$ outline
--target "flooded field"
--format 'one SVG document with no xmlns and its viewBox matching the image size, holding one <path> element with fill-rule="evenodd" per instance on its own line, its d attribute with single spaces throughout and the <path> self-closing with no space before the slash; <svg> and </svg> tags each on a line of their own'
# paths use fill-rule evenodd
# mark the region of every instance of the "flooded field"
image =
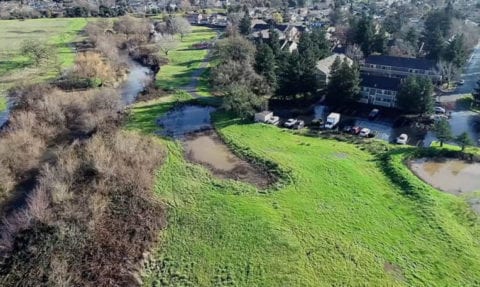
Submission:
<svg viewBox="0 0 480 287">
<path fill-rule="evenodd" d="M 213 130 L 211 123 L 211 114 L 215 109 L 211 107 L 188 105 L 184 105 L 169 112 L 157 120 L 157 124 L 163 128 L 157 133 L 166 136 L 170 136 L 183 142 L 186 157 L 189 161 L 203 165 L 211 171 L 214 175 L 224 179 L 232 179 L 246 182 L 261 188 L 267 188 L 273 181 L 272 177 L 267 174 L 264 170 L 251 164 L 235 155 L 230 150 Z"/>
<path fill-rule="evenodd" d="M 452 159 L 442 159 L 438 160 L 424 159 L 417 159 L 409 163 L 411 170 L 420 178 L 434 187 L 441 190 L 452 194 L 459 195 L 475 191 L 480 191 L 480 163 L 470 163 L 462 160 Z"/>
<path fill-rule="evenodd" d="M 199 131 L 212 129 L 210 113 L 216 110 L 212 107 L 208 107 L 189 105 L 185 105 L 170 111 L 163 116 L 157 119 L 157 124 L 164 128 L 157 133 L 166 136 L 170 136 L 179 139 L 183 138 L 185 135 Z"/>
<path fill-rule="evenodd" d="M 236 156 L 229 149 L 218 136 L 214 131 L 208 131 L 187 136 L 184 142 L 185 153 L 188 160 L 206 166 L 212 173 L 221 178 L 238 180 L 246 182 L 261 188 L 267 188 L 272 182 L 271 177 L 263 171 Z"/>
</svg>

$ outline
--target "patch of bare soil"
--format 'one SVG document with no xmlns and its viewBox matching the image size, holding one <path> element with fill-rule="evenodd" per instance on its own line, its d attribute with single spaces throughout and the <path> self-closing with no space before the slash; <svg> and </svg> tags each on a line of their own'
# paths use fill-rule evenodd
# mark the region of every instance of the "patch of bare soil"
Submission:
<svg viewBox="0 0 480 287">
<path fill-rule="evenodd" d="M 233 153 L 229 149 L 215 132 L 209 131 L 191 134 L 187 136 L 184 141 L 184 147 L 186 159 L 192 162 L 206 166 L 215 176 L 225 179 L 231 179 L 246 182 L 262 189 L 268 188 L 275 180 L 267 171 L 240 158 Z"/>
<path fill-rule="evenodd" d="M 390 274 L 396 278 L 396 279 L 404 281 L 403 280 L 405 279 L 402 268 L 394 263 L 386 262 L 384 264 L 384 271 Z"/>
</svg>

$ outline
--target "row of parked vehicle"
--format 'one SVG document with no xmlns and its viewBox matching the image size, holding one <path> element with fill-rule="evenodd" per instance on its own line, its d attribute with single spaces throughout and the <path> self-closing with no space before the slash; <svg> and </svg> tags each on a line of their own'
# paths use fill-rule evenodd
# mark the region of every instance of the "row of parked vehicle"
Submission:
<svg viewBox="0 0 480 287">
<path fill-rule="evenodd" d="M 327 117 L 325 122 L 321 118 L 314 119 L 311 123 L 312 128 L 318 128 L 333 129 L 337 127 L 340 122 L 341 115 L 337 113 L 330 113 Z M 368 138 L 372 138 L 376 136 L 376 132 L 371 130 L 368 128 L 362 128 L 358 126 L 346 126 L 343 128 L 343 132 L 362 137 Z M 280 123 L 280 119 L 278 116 L 274 116 L 273 112 L 266 111 L 255 114 L 255 122 L 261 122 L 278 126 Z M 302 120 L 291 118 L 286 121 L 282 125 L 286 128 L 293 129 L 301 129 L 305 127 L 305 122 Z M 406 144 L 408 140 L 408 135 L 402 134 L 396 138 L 396 143 L 401 144 Z M 377 109 L 373 109 L 369 116 L 373 118 L 377 116 L 379 112 Z"/>
</svg>

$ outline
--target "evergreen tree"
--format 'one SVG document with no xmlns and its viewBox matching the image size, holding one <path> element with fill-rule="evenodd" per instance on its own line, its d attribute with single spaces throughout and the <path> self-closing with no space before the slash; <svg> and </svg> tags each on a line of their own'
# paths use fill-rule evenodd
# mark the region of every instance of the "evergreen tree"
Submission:
<svg viewBox="0 0 480 287">
<path fill-rule="evenodd" d="M 387 43 L 388 39 L 387 39 L 385 31 L 382 28 L 374 37 L 373 41 L 373 45 L 372 49 L 376 52 L 382 54 L 386 53 L 387 49 Z"/>
<path fill-rule="evenodd" d="M 408 42 L 414 47 L 417 48 L 418 46 L 418 38 L 419 36 L 414 28 L 410 28 L 407 32 L 404 39 Z"/>
<path fill-rule="evenodd" d="M 239 27 L 239 29 L 240 33 L 246 36 L 250 35 L 252 32 L 252 22 L 250 17 L 248 13 L 245 13 L 244 17 L 240 20 Z"/>
<path fill-rule="evenodd" d="M 302 33 L 300 37 L 297 49 L 300 54 L 303 54 L 307 52 L 308 51 L 312 51 L 315 49 L 314 44 L 309 33 Z"/>
<path fill-rule="evenodd" d="M 426 32 L 424 36 L 424 40 L 425 44 L 424 48 L 427 52 L 427 58 L 437 61 L 439 60 L 442 54 L 444 48 L 444 44 L 445 42 L 441 32 L 439 28 L 437 27 L 436 29 L 430 32 Z"/>
<path fill-rule="evenodd" d="M 269 45 L 262 43 L 257 49 L 255 60 L 255 69 L 258 74 L 263 76 L 267 82 L 272 88 L 272 90 L 275 90 L 277 86 L 276 63 L 276 60 L 272 50 Z"/>
<path fill-rule="evenodd" d="M 460 145 L 461 149 L 461 151 L 464 151 L 466 146 L 469 146 L 473 144 L 473 142 L 469 135 L 465 132 L 464 132 L 455 138 L 455 142 Z"/>
<path fill-rule="evenodd" d="M 311 33 L 310 35 L 311 41 L 312 41 L 315 48 L 315 52 L 317 59 L 322 59 L 330 55 L 331 54 L 330 49 L 330 44 L 326 37 L 326 32 L 324 29 L 320 28 L 314 28 Z"/>
<path fill-rule="evenodd" d="M 443 147 L 444 142 L 450 140 L 452 137 L 451 127 L 447 120 L 446 119 L 442 119 L 439 121 L 435 123 L 434 129 L 435 135 L 440 142 L 440 147 Z"/>
<path fill-rule="evenodd" d="M 316 63 L 311 52 L 309 52 L 305 55 L 301 55 L 295 50 L 289 57 L 286 67 L 283 69 L 279 79 L 279 95 L 285 99 L 294 99 L 300 96 L 307 98 L 315 95 L 320 88 L 320 83 L 315 65 Z"/>
<path fill-rule="evenodd" d="M 359 70 L 356 64 L 351 65 L 346 59 L 342 62 L 338 56 L 333 63 L 331 67 L 330 76 L 329 81 L 327 87 L 327 96 L 329 100 L 337 104 L 343 104 L 356 101 L 358 98 L 360 90 L 359 86 L 360 84 L 359 74 Z"/>
<path fill-rule="evenodd" d="M 400 108 L 406 112 L 418 114 L 422 114 L 427 113 L 432 111 L 433 107 L 433 85 L 430 79 L 423 77 L 410 77 L 405 80 L 402 84 L 400 90 L 397 96 L 397 104 Z"/>
<path fill-rule="evenodd" d="M 357 29 L 355 31 L 355 42 L 361 47 L 362 51 L 366 57 L 372 53 L 372 49 L 374 37 L 374 29 L 373 22 L 371 18 L 366 16 L 363 16 L 360 20 L 357 25 Z"/>
<path fill-rule="evenodd" d="M 277 57 L 282 53 L 281 48 L 281 46 L 278 32 L 272 27 L 269 30 L 269 37 L 267 41 L 265 42 L 269 45 L 273 52 L 275 56 L 276 57 Z"/>
<path fill-rule="evenodd" d="M 447 46 L 445 49 L 444 57 L 446 61 L 450 62 L 456 66 L 458 68 L 460 68 L 466 61 L 468 56 L 467 55 L 467 50 L 465 46 L 465 43 L 463 34 L 459 35 L 456 35 L 452 40 Z"/>
</svg>

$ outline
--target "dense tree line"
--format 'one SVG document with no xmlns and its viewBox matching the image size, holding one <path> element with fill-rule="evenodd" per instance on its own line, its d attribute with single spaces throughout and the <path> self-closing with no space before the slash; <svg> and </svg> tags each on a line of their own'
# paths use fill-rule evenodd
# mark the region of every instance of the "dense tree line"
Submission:
<svg viewBox="0 0 480 287">
<path fill-rule="evenodd" d="M 452 22 L 455 16 L 455 11 L 450 1 L 444 9 L 438 9 L 431 12 L 427 15 L 425 22 L 425 27 L 422 39 L 427 58 L 439 61 L 443 59 L 454 64 L 457 67 L 461 67 L 465 62 L 468 56 L 467 49 L 465 43 L 464 35 L 460 34 L 452 35 Z"/>
<path fill-rule="evenodd" d="M 381 28 L 377 31 L 376 27 L 371 17 L 364 15 L 359 18 L 352 18 L 350 22 L 349 41 L 350 43 L 359 45 L 364 55 L 367 56 L 373 53 L 378 53 L 382 54 L 386 53 L 388 40 L 384 28 Z"/>
</svg>

